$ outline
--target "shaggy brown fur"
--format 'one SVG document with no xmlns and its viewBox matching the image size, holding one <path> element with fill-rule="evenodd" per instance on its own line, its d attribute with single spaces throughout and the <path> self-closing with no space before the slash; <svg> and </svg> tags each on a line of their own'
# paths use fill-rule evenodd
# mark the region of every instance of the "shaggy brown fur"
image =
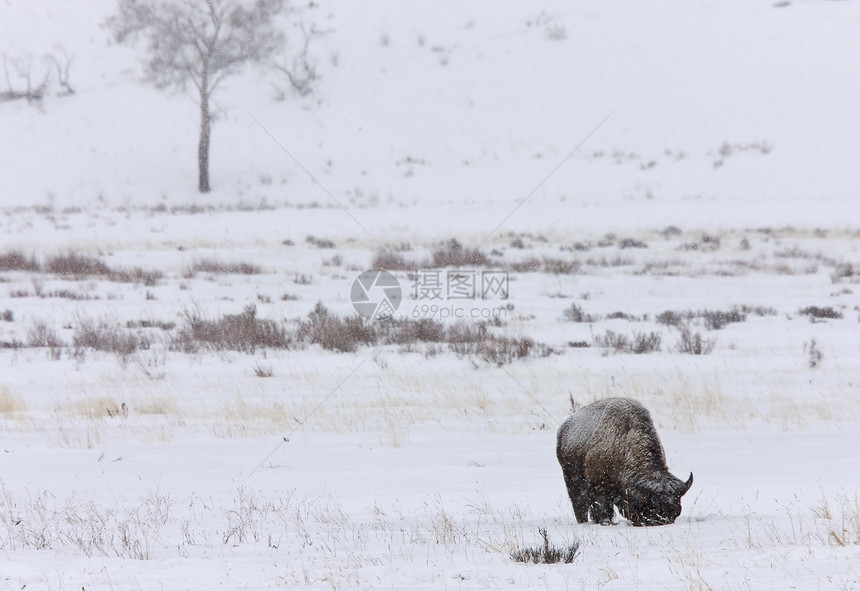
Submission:
<svg viewBox="0 0 860 591">
<path fill-rule="evenodd" d="M 590 519 L 599 523 L 611 523 L 615 505 L 621 514 L 635 525 L 659 525 L 673 523 L 681 512 L 680 499 L 692 486 L 693 475 L 685 483 L 668 472 L 664 452 L 647 409 L 636 401 L 624 398 L 610 398 L 583 407 L 568 418 L 558 430 L 557 453 L 577 521 L 582 524 Z"/>
</svg>

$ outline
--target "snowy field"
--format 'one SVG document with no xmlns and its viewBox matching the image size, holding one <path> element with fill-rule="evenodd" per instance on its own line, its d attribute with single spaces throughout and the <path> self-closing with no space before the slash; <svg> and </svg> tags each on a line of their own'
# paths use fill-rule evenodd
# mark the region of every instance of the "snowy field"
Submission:
<svg viewBox="0 0 860 591">
<path fill-rule="evenodd" d="M 319 2 L 297 8 L 282 23 L 294 44 L 299 24 L 321 31 L 308 47 L 320 77 L 311 95 L 297 96 L 277 74 L 253 71 L 228 81 L 216 98 L 210 194 L 195 192 L 198 113 L 193 93 L 161 93 L 141 81 L 142 47 L 115 46 L 102 24 L 116 7 L 112 1 L 0 0 L 0 51 L 7 66 L 0 92 L 25 84 L 14 64 L 29 63 L 32 80 L 41 80 L 53 63 L 42 56 L 71 57 L 69 96 L 53 77 L 43 101 L 0 101 L 0 589 L 774 589 L 860 589 L 860 205 L 860 34 L 860 2 L 819 0 L 684 2 Z M 555 455 L 555 431 L 572 407 L 610 396 L 634 397 L 650 408 L 673 474 L 696 477 L 675 525 L 651 527 L 576 525 Z M 351 288 L 361 272 L 390 262 L 404 296 L 392 323 L 377 321 L 356 339 Z M 524 564 L 511 558 L 520 549 L 542 547 L 541 528 L 554 546 L 579 546 L 570 564 Z M 484 277 L 502 280 L 505 289 L 479 293 Z M 474 295 L 463 292 L 463 277 L 477 281 Z"/>
</svg>

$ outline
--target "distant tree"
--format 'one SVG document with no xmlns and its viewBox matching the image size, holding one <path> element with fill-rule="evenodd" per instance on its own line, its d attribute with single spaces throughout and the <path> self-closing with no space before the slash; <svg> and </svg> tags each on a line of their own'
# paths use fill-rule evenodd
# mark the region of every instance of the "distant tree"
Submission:
<svg viewBox="0 0 860 591">
<path fill-rule="evenodd" d="M 202 194 L 210 191 L 209 158 L 211 125 L 210 102 L 214 93 L 224 79 L 239 72 L 248 64 L 263 64 L 284 45 L 284 37 L 273 21 L 283 8 L 283 0 L 257 0 L 252 3 L 239 0 L 118 0 L 118 12 L 105 23 L 117 42 L 133 44 L 140 35 L 146 38 L 148 59 L 145 63 L 146 79 L 158 88 L 184 90 L 190 82 L 199 92 L 200 130 L 198 150 L 199 190 Z"/>
</svg>

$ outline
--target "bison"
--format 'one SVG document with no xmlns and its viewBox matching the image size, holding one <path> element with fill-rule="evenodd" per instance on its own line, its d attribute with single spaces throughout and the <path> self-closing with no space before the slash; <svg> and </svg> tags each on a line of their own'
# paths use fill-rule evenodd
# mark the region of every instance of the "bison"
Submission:
<svg viewBox="0 0 860 591">
<path fill-rule="evenodd" d="M 622 516 L 637 526 L 671 524 L 681 514 L 681 498 L 691 487 L 693 480 L 692 472 L 686 483 L 669 473 L 663 450 L 648 410 L 638 402 L 624 398 L 609 398 L 585 406 L 567 418 L 557 432 L 557 454 L 577 522 L 584 523 L 591 519 L 598 523 L 611 523 L 614 512 L 612 507 L 617 506 Z"/>
</svg>

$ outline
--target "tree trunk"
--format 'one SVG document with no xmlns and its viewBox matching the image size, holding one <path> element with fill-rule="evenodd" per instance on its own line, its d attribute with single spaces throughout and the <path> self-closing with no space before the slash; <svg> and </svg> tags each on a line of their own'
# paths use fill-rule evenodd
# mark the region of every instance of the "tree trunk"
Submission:
<svg viewBox="0 0 860 591">
<path fill-rule="evenodd" d="M 206 83 L 206 79 L 204 74 L 204 82 L 201 86 L 200 91 L 200 113 L 201 117 L 200 126 L 200 135 L 198 149 L 199 193 L 207 193 L 210 191 L 209 170 L 210 119 L 209 106 L 209 90 Z"/>
</svg>

